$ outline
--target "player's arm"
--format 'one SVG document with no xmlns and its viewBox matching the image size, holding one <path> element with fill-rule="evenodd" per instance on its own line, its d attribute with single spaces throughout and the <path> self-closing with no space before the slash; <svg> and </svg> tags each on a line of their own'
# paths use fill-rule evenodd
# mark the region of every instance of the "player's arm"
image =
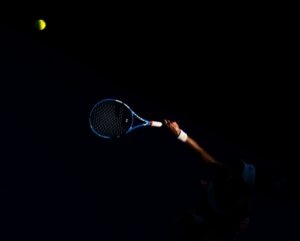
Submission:
<svg viewBox="0 0 300 241">
<path fill-rule="evenodd" d="M 200 154 L 202 158 L 203 161 L 208 164 L 212 164 L 219 167 L 223 167 L 224 166 L 222 162 L 217 161 L 207 152 L 193 139 L 180 129 L 179 125 L 175 122 L 165 119 L 164 122 L 165 125 L 177 138 L 185 143 Z"/>
</svg>

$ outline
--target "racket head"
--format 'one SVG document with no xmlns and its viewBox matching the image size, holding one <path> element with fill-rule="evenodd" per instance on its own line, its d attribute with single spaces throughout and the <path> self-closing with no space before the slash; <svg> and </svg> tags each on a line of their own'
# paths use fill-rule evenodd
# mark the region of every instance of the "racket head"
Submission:
<svg viewBox="0 0 300 241">
<path fill-rule="evenodd" d="M 95 104 L 90 113 L 89 120 L 90 126 L 93 132 L 97 135 L 103 138 L 109 138 L 111 139 L 118 138 L 128 133 L 132 126 L 133 122 L 133 113 L 127 105 L 120 101 L 115 99 L 104 99 Z"/>
</svg>

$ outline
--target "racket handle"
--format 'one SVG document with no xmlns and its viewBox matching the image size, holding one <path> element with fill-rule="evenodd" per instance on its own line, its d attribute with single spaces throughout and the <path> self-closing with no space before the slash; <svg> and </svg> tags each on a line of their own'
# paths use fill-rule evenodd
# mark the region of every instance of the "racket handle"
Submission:
<svg viewBox="0 0 300 241">
<path fill-rule="evenodd" d="M 150 124 L 152 127 L 161 127 L 162 126 L 162 122 L 155 121 L 151 121 Z"/>
</svg>

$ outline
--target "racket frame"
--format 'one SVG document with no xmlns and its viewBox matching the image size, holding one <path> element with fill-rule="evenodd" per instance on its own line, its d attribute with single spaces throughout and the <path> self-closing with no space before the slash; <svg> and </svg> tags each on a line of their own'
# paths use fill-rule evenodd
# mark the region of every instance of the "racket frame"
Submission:
<svg viewBox="0 0 300 241">
<path fill-rule="evenodd" d="M 90 112 L 89 121 L 90 127 L 95 134 L 103 138 L 109 139 L 113 139 L 113 137 L 105 136 L 99 134 L 96 130 L 95 131 L 91 122 L 91 115 L 93 111 L 97 106 L 103 102 L 110 101 L 115 101 L 125 106 L 130 110 L 132 117 L 130 126 L 126 132 L 125 134 L 127 134 L 132 131 L 138 128 L 148 126 L 152 126 L 152 121 L 147 120 L 143 118 L 138 115 L 125 103 L 117 99 L 113 99 L 107 98 L 109 99 L 104 99 L 96 103 Z M 144 123 L 134 126 L 133 125 L 133 121 L 135 117 Z M 117 136 L 118 139 L 121 136 Z M 159 123 L 161 122 L 157 122 L 155 123 Z M 154 124 L 153 126 L 155 126 Z"/>
</svg>

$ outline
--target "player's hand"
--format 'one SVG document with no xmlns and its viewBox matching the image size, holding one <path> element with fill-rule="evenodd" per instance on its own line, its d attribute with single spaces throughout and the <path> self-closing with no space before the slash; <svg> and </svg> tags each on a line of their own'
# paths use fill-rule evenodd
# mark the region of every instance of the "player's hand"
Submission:
<svg viewBox="0 0 300 241">
<path fill-rule="evenodd" d="M 164 123 L 165 125 L 174 135 L 179 136 L 180 132 L 181 131 L 179 126 L 175 121 L 171 121 L 166 119 L 164 119 Z"/>
</svg>

